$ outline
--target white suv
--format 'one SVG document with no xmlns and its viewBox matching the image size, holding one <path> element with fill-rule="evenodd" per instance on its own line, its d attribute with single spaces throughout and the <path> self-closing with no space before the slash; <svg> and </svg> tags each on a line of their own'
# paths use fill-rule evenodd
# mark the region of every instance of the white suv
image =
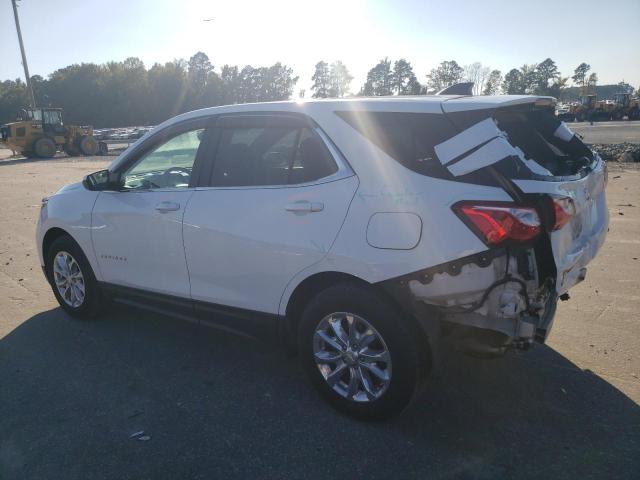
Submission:
<svg viewBox="0 0 640 480">
<path fill-rule="evenodd" d="M 554 116 L 555 100 L 547 97 L 515 96 L 429 96 L 417 97 L 269 103 L 211 108 L 180 115 L 153 129 L 112 163 L 108 170 L 97 172 L 43 200 L 36 239 L 45 274 L 61 307 L 74 316 L 89 317 L 101 312 L 107 300 L 142 307 L 251 335 L 271 335 L 297 351 L 313 383 L 333 406 L 361 418 L 382 418 L 402 410 L 418 392 L 442 339 L 467 352 L 484 356 L 498 355 L 511 348 L 528 348 L 533 341 L 544 342 L 553 321 L 557 299 L 585 277 L 585 267 L 603 243 L 608 223 L 605 164 Z"/>
</svg>

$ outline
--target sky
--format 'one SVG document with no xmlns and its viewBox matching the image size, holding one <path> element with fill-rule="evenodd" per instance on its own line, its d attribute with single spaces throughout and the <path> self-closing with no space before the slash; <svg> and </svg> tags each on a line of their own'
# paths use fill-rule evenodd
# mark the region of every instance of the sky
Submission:
<svg viewBox="0 0 640 480">
<path fill-rule="evenodd" d="M 187 59 L 197 51 L 205 51 L 218 72 L 223 64 L 263 66 L 279 61 L 291 67 L 300 78 L 295 90 L 309 89 L 315 63 L 320 60 L 344 62 L 354 77 L 350 90 L 357 92 L 365 80 L 367 71 L 382 58 L 410 60 L 419 81 L 425 83 L 428 72 L 442 61 L 455 59 L 460 65 L 478 62 L 506 73 L 510 69 L 552 58 L 564 76 L 570 76 L 580 62 L 587 62 L 598 75 L 600 84 L 617 83 L 623 79 L 638 89 L 640 81 L 640 0 L 539 0 L 533 1 L 477 0 L 438 1 L 426 0 L 229 0 L 225 1 L 209 0 L 19 0 L 19 13 L 30 73 L 46 76 L 57 69 L 74 63 L 120 61 L 133 56 L 141 58 L 147 67 L 178 58 Z M 0 80 L 24 78 L 10 0 L 0 2 Z"/>
</svg>

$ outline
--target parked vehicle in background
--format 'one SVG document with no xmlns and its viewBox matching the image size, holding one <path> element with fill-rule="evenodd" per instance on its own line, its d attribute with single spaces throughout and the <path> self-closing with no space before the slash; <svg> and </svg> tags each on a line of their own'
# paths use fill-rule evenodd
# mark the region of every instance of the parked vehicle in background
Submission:
<svg viewBox="0 0 640 480">
<path fill-rule="evenodd" d="M 103 311 L 105 299 L 188 318 L 238 332 L 275 336 L 298 353 L 312 383 L 335 408 L 361 418 L 384 418 L 403 410 L 420 390 L 444 341 L 475 356 L 496 356 L 546 340 L 553 322 L 557 300 L 585 277 L 586 267 L 606 238 L 608 215 L 605 199 L 606 165 L 554 116 L 555 101 L 549 97 L 456 95 L 234 105 L 199 110 L 168 120 L 114 161 L 107 170 L 97 172 L 43 200 L 38 224 L 37 244 L 44 272 L 61 307 L 72 315 L 87 319 Z"/>
</svg>

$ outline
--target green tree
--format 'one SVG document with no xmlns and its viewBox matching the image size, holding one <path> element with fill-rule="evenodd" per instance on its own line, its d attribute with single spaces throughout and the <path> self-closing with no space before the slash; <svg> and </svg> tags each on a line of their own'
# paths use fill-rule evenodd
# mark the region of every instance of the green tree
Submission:
<svg viewBox="0 0 640 480">
<path fill-rule="evenodd" d="M 200 51 L 195 54 L 189 59 L 188 66 L 188 71 L 189 81 L 193 87 L 201 91 L 206 85 L 210 72 L 212 72 L 214 68 L 206 54 Z"/>
<path fill-rule="evenodd" d="M 565 96 L 565 92 L 568 86 L 569 77 L 558 76 L 548 88 L 546 94 L 547 95 L 552 96 L 563 101 Z"/>
<path fill-rule="evenodd" d="M 400 59 L 396 61 L 395 60 L 392 74 L 393 92 L 398 95 L 411 95 L 420 94 L 421 86 L 417 80 L 410 62 L 404 59 Z"/>
<path fill-rule="evenodd" d="M 241 102 L 240 90 L 241 84 L 238 66 L 231 66 L 225 64 L 221 70 L 220 78 L 222 83 L 222 104 L 233 104 Z"/>
<path fill-rule="evenodd" d="M 285 65 L 278 62 L 270 67 L 265 67 L 261 68 L 263 86 L 262 90 L 263 94 L 260 101 L 270 101 L 285 100 L 290 98 L 292 94 L 299 77 L 293 75 L 293 70 Z"/>
<path fill-rule="evenodd" d="M 574 71 L 574 75 L 571 77 L 575 85 L 580 86 L 580 94 L 585 94 L 586 92 L 588 79 L 587 74 L 591 68 L 589 64 L 582 62 Z"/>
<path fill-rule="evenodd" d="M 28 104 L 28 97 L 25 83 L 20 79 L 14 80 L 7 80 L 0 83 L 0 123 L 6 123 L 15 120 L 18 112 Z"/>
<path fill-rule="evenodd" d="M 187 90 L 186 62 L 183 60 L 174 60 L 163 65 L 156 63 L 148 72 L 149 93 L 150 97 L 149 107 L 151 115 L 150 124 L 159 123 L 186 110 L 185 101 Z M 115 123 L 110 126 L 123 125 L 120 123 Z"/>
<path fill-rule="evenodd" d="M 528 94 L 533 94 L 537 85 L 537 65 L 533 64 L 529 65 L 525 64 L 520 69 L 521 73 L 523 93 Z"/>
<path fill-rule="evenodd" d="M 550 86 L 559 78 L 560 74 L 555 63 L 551 58 L 547 58 L 536 66 L 535 71 L 535 82 L 534 93 L 540 95 L 550 95 Z"/>
<path fill-rule="evenodd" d="M 331 80 L 328 63 L 320 60 L 315 66 L 315 71 L 312 77 L 313 84 L 310 89 L 313 91 L 312 98 L 326 98 L 330 96 Z"/>
<path fill-rule="evenodd" d="M 455 60 L 449 61 L 442 61 L 438 67 L 431 70 L 427 77 L 427 86 L 430 91 L 435 92 L 439 91 L 447 87 L 460 82 L 462 80 L 464 72 L 463 68 L 459 66 Z"/>
<path fill-rule="evenodd" d="M 193 55 L 189 60 L 187 65 L 188 85 L 186 103 L 190 109 L 201 108 L 206 105 L 205 94 L 210 75 L 214 68 L 206 54 L 200 51 Z"/>
<path fill-rule="evenodd" d="M 494 69 L 490 73 L 485 84 L 484 89 L 482 92 L 483 95 L 497 95 L 500 91 L 503 80 L 502 75 L 500 70 Z"/>
<path fill-rule="evenodd" d="M 370 96 L 386 96 L 392 94 L 393 82 L 393 77 L 391 69 L 391 62 L 386 58 L 384 58 L 374 67 L 368 72 L 366 82 L 360 93 L 361 95 Z"/>
<path fill-rule="evenodd" d="M 594 72 L 592 73 L 591 73 L 587 79 L 586 84 L 586 93 L 589 94 L 596 94 L 596 87 L 598 82 L 598 78 L 597 74 Z"/>
<path fill-rule="evenodd" d="M 523 79 L 523 75 L 521 71 L 517 69 L 512 69 L 505 75 L 504 80 L 502 84 L 502 89 L 503 93 L 508 95 L 521 94 L 525 94 L 525 87 Z"/>
</svg>

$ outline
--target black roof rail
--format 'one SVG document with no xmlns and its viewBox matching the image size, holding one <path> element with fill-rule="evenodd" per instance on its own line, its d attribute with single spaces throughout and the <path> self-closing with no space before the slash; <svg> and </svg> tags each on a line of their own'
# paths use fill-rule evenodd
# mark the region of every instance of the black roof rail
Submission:
<svg viewBox="0 0 640 480">
<path fill-rule="evenodd" d="M 473 90 L 474 82 L 461 82 L 463 83 L 458 83 L 445 88 L 438 92 L 436 95 L 462 95 L 473 96 Z"/>
</svg>

